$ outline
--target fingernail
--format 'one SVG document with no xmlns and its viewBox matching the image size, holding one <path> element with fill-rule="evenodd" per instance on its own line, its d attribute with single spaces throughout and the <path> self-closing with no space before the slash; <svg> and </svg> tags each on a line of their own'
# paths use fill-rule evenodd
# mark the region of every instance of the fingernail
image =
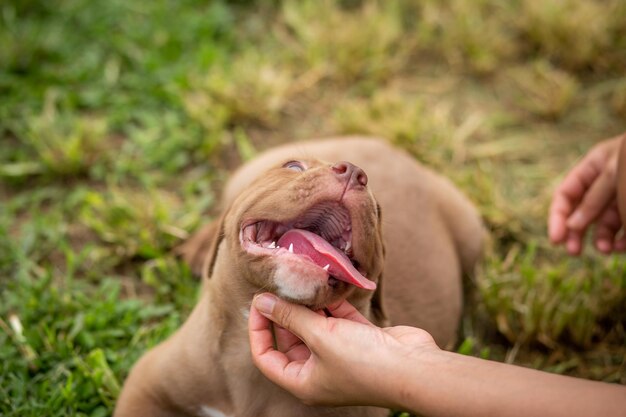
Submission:
<svg viewBox="0 0 626 417">
<path fill-rule="evenodd" d="M 275 296 L 271 294 L 267 293 L 262 294 L 258 295 L 253 299 L 253 306 L 260 312 L 270 316 L 277 301 Z"/>
<path fill-rule="evenodd" d="M 568 227 L 576 229 L 582 228 L 584 226 L 585 218 L 582 212 L 578 211 L 576 211 L 571 215 L 567 221 L 567 223 Z"/>
</svg>

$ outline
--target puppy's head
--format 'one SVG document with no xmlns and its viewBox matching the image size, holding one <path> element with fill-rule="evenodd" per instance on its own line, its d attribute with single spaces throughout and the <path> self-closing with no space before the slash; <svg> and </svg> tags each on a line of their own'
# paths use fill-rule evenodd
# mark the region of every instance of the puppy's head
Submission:
<svg viewBox="0 0 626 417">
<path fill-rule="evenodd" d="M 222 234 L 240 276 L 259 290 L 268 290 L 287 300 L 315 308 L 320 308 L 359 291 L 365 294 L 376 289 L 382 275 L 383 255 L 380 210 L 367 185 L 367 176 L 361 169 L 347 162 L 331 164 L 312 159 L 287 161 L 271 169 L 257 179 L 239 195 L 223 218 Z"/>
</svg>

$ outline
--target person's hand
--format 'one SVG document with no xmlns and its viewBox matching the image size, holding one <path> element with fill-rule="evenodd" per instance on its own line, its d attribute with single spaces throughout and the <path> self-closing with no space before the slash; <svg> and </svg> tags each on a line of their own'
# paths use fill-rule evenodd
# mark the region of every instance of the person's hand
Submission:
<svg viewBox="0 0 626 417">
<path fill-rule="evenodd" d="M 564 244 L 569 253 L 575 255 L 580 254 L 584 237 L 589 227 L 595 222 L 594 242 L 597 249 L 604 253 L 626 250 L 626 236 L 619 233 L 623 226 L 618 210 L 617 199 L 617 175 L 618 155 L 621 142 L 625 136 L 621 136 L 606 140 L 593 147 L 587 154 L 568 174 L 555 191 L 550 208 L 548 223 L 548 229 L 550 240 L 556 244 Z"/>
<path fill-rule="evenodd" d="M 426 331 L 402 326 L 380 329 L 369 322 L 346 300 L 328 308 L 333 317 L 311 311 L 305 307 L 288 303 L 270 294 L 262 294 L 254 299 L 250 312 L 249 329 L 251 352 L 255 364 L 269 379 L 311 405 L 357 405 L 378 406 L 410 411 L 418 415 L 473 417 L 492 415 L 504 417 L 519 417 L 538 415 L 554 417 L 569 416 L 622 415 L 626 407 L 626 388 L 617 384 L 594 382 L 476 358 L 440 350 Z M 283 327 L 275 326 L 275 338 L 272 334 L 272 321 Z"/>
<path fill-rule="evenodd" d="M 402 391 L 401 382 L 397 379 L 398 371 L 409 360 L 414 363 L 420 354 L 439 350 L 430 334 L 420 329 L 403 326 L 381 329 L 371 323 L 346 301 L 327 307 L 332 317 L 328 317 L 322 312 L 314 312 L 305 307 L 289 303 L 268 293 L 254 297 L 249 318 L 249 333 L 252 357 L 255 364 L 267 378 L 290 392 L 307 404 L 324 405 L 371 405 L 391 408 L 398 403 L 393 401 Z M 272 332 L 272 321 L 279 326 L 274 325 L 274 336 Z"/>
</svg>

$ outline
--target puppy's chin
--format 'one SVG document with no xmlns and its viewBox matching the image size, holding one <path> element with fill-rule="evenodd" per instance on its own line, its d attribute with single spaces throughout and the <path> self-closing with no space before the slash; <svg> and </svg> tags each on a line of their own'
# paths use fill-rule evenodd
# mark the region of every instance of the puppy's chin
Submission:
<svg viewBox="0 0 626 417">
<path fill-rule="evenodd" d="M 305 305 L 314 309 L 321 309 L 328 305 L 346 297 L 352 292 L 353 286 L 329 276 L 324 270 L 313 264 L 295 259 L 281 259 L 280 261 L 274 260 L 275 267 L 272 281 L 276 289 L 276 294 L 282 298 L 295 303 Z"/>
</svg>

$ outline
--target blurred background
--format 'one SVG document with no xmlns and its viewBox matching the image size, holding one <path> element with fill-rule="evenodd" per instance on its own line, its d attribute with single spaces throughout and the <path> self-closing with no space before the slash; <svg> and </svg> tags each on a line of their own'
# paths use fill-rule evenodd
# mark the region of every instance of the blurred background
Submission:
<svg viewBox="0 0 626 417">
<path fill-rule="evenodd" d="M 228 172 L 270 145 L 315 137 L 355 133 L 379 136 L 407 150 L 417 159 L 450 177 L 478 206 L 489 229 L 492 241 L 478 277 L 467 280 L 466 306 L 458 352 L 591 379 L 626 383 L 626 258 L 600 255 L 588 247 L 580 258 L 572 258 L 546 241 L 546 214 L 551 193 L 569 167 L 597 141 L 626 131 L 626 2 L 619 0 L 554 0 L 340 1 L 58 0 L 0 1 L 0 414 L 4 416 L 108 416 L 130 367 L 143 352 L 175 331 L 194 305 L 199 284 L 170 250 L 216 214 L 214 206 Z"/>
</svg>

